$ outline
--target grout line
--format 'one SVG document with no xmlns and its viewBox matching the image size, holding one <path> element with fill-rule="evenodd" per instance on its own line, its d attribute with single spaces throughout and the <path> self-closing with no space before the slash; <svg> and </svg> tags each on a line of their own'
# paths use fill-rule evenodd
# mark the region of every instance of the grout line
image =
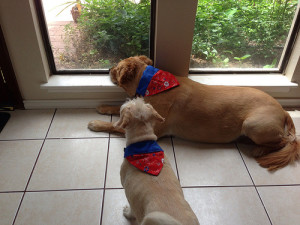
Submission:
<svg viewBox="0 0 300 225">
<path fill-rule="evenodd" d="M 173 152 L 175 163 L 176 170 L 178 181 L 179 179 L 179 183 L 180 183 L 180 179 L 179 174 L 177 163 L 175 149 L 172 135 L 171 137 L 171 145 L 172 143 Z"/>
<path fill-rule="evenodd" d="M 47 192 L 57 192 L 72 191 L 91 191 L 98 190 L 102 190 L 105 188 L 87 188 L 83 189 L 77 188 L 79 189 L 54 189 L 50 190 L 52 189 L 46 190 L 30 190 L 25 192 L 28 193 L 32 193 Z"/>
<path fill-rule="evenodd" d="M 211 186 L 183 186 L 180 188 L 187 188 L 185 189 L 194 188 L 225 188 L 240 187 L 242 188 L 247 187 L 254 187 L 254 185 L 232 185 L 224 186 L 226 185 L 222 186 L 215 186 L 209 185 Z"/>
<path fill-rule="evenodd" d="M 236 142 L 234 143 L 239 153 L 244 164 L 249 175 L 252 182 L 257 193 L 260 200 L 265 211 L 271 225 L 273 224 L 271 219 L 266 208 L 262 199 L 260 195 L 256 185 L 255 184 L 253 179 L 248 168 L 246 164 L 239 148 Z"/>
<path fill-rule="evenodd" d="M 22 193 L 25 191 L 0 191 L 0 194 L 4 194 L 15 193 Z"/>
<path fill-rule="evenodd" d="M 55 110 L 52 117 L 50 124 L 46 133 L 45 137 L 41 146 L 35 162 L 31 172 L 28 180 L 22 197 L 20 202 L 16 213 L 14 218 L 13 223 L 12 225 L 14 225 L 19 212 L 21 206 L 26 192 L 30 181 L 34 170 L 36 166 L 38 160 L 42 150 L 48 134 L 53 121 L 57 110 L 56 108 Z"/>
<path fill-rule="evenodd" d="M 32 141 L 36 140 L 36 141 L 40 140 L 44 140 L 44 138 L 39 138 L 41 139 L 37 138 L 35 139 L 31 138 L 33 139 L 14 139 L 4 140 L 0 140 L 0 142 L 11 141 Z"/>
<path fill-rule="evenodd" d="M 61 140 L 63 139 L 68 140 L 72 139 L 70 140 L 75 139 L 100 139 L 109 138 L 109 136 L 104 136 L 106 137 L 102 136 L 104 137 L 71 137 L 57 138 L 47 138 L 47 140 Z"/>
<path fill-rule="evenodd" d="M 107 151 L 106 166 L 105 172 L 104 183 L 103 194 L 101 210 L 100 219 L 100 225 L 102 225 L 103 214 L 104 208 L 105 195 L 106 187 L 106 180 L 107 176 L 108 162 L 109 157 L 110 143 L 110 138 L 111 134 L 109 132 L 108 145 Z M 112 121 L 112 114 L 111 116 L 111 123 Z"/>
<path fill-rule="evenodd" d="M 256 187 L 287 187 L 296 186 L 294 187 L 300 186 L 300 184 L 280 184 L 276 185 L 256 185 Z"/>
</svg>

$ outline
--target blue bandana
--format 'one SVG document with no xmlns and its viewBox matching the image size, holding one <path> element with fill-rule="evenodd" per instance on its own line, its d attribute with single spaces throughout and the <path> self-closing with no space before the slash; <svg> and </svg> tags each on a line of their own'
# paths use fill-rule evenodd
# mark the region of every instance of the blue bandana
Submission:
<svg viewBox="0 0 300 225">
<path fill-rule="evenodd" d="M 157 176 L 160 172 L 163 166 L 164 160 L 164 153 L 160 146 L 158 145 L 156 141 L 142 141 L 144 142 L 140 142 L 132 144 L 125 148 L 124 158 L 126 158 L 128 162 L 138 169 L 146 173 Z"/>
<path fill-rule="evenodd" d="M 126 158 L 129 156 L 131 156 L 137 154 L 150 153 L 154 152 L 163 151 L 161 147 L 159 146 L 157 142 L 152 140 L 153 141 L 145 141 L 134 143 L 125 148 L 124 149 L 124 158 Z"/>
</svg>

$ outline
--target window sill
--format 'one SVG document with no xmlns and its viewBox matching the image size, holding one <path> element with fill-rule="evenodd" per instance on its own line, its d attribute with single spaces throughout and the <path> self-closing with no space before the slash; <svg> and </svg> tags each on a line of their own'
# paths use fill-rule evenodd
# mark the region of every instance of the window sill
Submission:
<svg viewBox="0 0 300 225">
<path fill-rule="evenodd" d="M 221 85 L 236 86 L 253 87 L 268 92 L 289 92 L 291 88 L 295 88 L 298 87 L 298 84 L 292 82 L 286 77 L 282 75 L 273 74 L 269 75 L 262 75 L 191 75 L 188 77 L 197 82 L 210 85 Z M 41 88 L 49 91 L 50 92 L 118 92 L 125 92 L 119 87 L 118 87 L 112 83 L 108 75 L 101 76 L 93 75 L 78 75 L 74 76 L 70 75 L 68 76 L 54 75 L 49 78 L 48 83 L 42 84 Z"/>
</svg>

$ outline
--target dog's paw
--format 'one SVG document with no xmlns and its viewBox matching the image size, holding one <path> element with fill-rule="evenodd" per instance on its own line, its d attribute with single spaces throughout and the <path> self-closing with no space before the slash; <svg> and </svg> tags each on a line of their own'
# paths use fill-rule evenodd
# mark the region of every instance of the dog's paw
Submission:
<svg viewBox="0 0 300 225">
<path fill-rule="evenodd" d="M 110 127 L 113 125 L 109 122 L 108 122 L 97 120 L 93 120 L 88 123 L 88 128 L 92 131 L 100 132 L 101 131 L 110 131 Z"/>
<path fill-rule="evenodd" d="M 105 105 L 101 105 L 97 107 L 97 109 L 98 113 L 103 114 L 119 114 L 120 108 L 120 106 L 115 106 Z"/>
<path fill-rule="evenodd" d="M 123 213 L 124 217 L 128 219 L 128 220 L 132 220 L 135 219 L 135 216 L 132 214 L 131 209 L 129 206 L 125 206 L 123 209 Z"/>
</svg>

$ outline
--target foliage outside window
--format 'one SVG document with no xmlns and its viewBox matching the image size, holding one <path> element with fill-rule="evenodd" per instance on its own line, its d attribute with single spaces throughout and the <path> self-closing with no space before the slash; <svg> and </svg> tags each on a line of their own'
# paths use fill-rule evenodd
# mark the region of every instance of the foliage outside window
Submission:
<svg viewBox="0 0 300 225">
<path fill-rule="evenodd" d="M 228 0 L 224 1 L 212 0 L 199 0 L 196 17 L 190 67 L 193 68 L 273 68 L 277 67 L 294 17 L 298 2 L 295 0 Z"/>
<path fill-rule="evenodd" d="M 55 7 L 64 9 L 64 6 L 75 5 L 72 9 L 72 14 L 75 21 L 66 24 L 62 33 L 64 48 L 57 51 L 53 51 L 55 63 L 57 70 L 78 69 L 107 69 L 117 62 L 124 58 L 134 55 L 143 54 L 149 56 L 150 20 L 150 0 L 87 0 L 81 1 L 77 0 L 72 2 L 66 2 Z"/>
</svg>

